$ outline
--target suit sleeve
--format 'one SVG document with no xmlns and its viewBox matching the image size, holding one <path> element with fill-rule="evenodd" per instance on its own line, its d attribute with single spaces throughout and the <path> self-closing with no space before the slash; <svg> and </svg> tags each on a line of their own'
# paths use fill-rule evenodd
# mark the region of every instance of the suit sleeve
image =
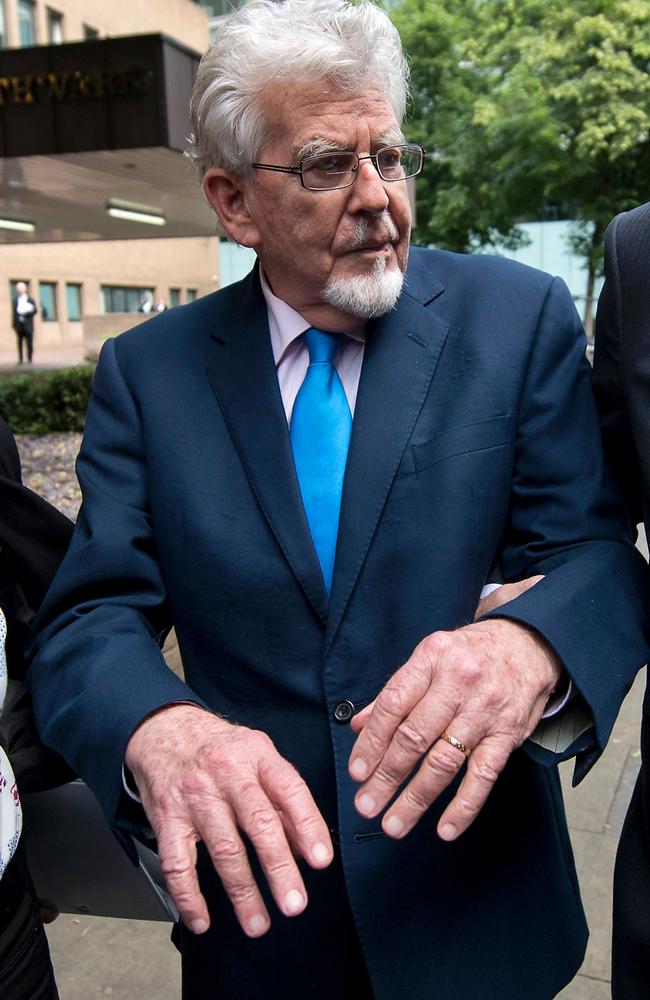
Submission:
<svg viewBox="0 0 650 1000">
<path fill-rule="evenodd" d="M 624 496 L 632 526 L 643 520 L 642 490 L 638 460 L 634 445 L 634 437 L 626 404 L 622 382 L 621 353 L 622 327 L 622 299 L 618 239 L 621 217 L 617 217 L 608 228 L 605 239 L 605 270 L 606 280 L 598 302 L 593 375 L 594 392 L 600 414 L 605 452 Z"/>
<path fill-rule="evenodd" d="M 637 672 L 647 658 L 645 561 L 634 548 L 625 512 L 604 458 L 599 423 L 591 386 L 591 370 L 585 356 L 585 335 L 566 286 L 556 278 L 548 293 L 539 320 L 519 408 L 509 524 L 500 557 L 505 579 L 519 579 L 541 573 L 545 580 L 490 616 L 513 619 L 538 631 L 558 655 L 583 701 L 592 724 L 560 754 L 547 753 L 528 742 L 525 748 L 537 759 L 549 764 L 576 754 L 575 782 L 581 779 L 603 750 L 622 701 Z"/>
<path fill-rule="evenodd" d="M 127 801 L 122 789 L 122 764 L 128 738 L 146 716 L 166 704 L 182 701 L 201 702 L 166 665 L 159 646 L 172 624 L 153 537 L 141 420 L 138 407 L 120 370 L 113 339 L 103 349 L 96 372 L 77 469 L 83 501 L 70 547 L 36 620 L 37 634 L 30 651 L 32 661 L 29 678 L 37 724 L 44 742 L 55 747 L 95 792 L 111 824 L 117 823 L 117 832 L 134 832 L 140 808 Z"/>
</svg>

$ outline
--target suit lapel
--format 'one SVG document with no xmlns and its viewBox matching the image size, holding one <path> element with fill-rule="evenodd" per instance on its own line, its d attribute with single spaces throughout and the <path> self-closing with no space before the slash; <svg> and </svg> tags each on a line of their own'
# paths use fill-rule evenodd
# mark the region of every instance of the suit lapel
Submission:
<svg viewBox="0 0 650 1000">
<path fill-rule="evenodd" d="M 212 338 L 214 342 L 213 361 L 208 365 L 207 374 L 254 493 L 274 535 L 310 603 L 324 622 L 327 615 L 328 600 L 302 503 L 269 335 L 267 313 L 256 268 L 250 276 L 224 296 Z"/>
<path fill-rule="evenodd" d="M 448 323 L 431 308 L 424 307 L 443 290 L 439 282 L 428 273 L 413 253 L 408 275 L 407 291 L 402 295 L 398 308 L 369 326 L 354 418 L 343 492 L 337 551 L 327 628 L 326 653 L 331 646 L 364 562 L 398 467 L 429 388 L 448 330 Z"/>
</svg>

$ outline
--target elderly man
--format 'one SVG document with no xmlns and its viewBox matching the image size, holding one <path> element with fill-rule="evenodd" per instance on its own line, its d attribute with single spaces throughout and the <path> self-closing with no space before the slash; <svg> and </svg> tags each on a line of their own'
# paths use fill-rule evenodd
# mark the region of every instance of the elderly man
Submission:
<svg viewBox="0 0 650 1000">
<path fill-rule="evenodd" d="M 16 284 L 16 295 L 13 300 L 12 309 L 12 325 L 17 337 L 18 357 L 18 364 L 22 365 L 25 355 L 28 363 L 32 364 L 33 354 L 34 322 L 34 317 L 37 312 L 36 302 L 28 295 L 27 284 L 21 281 Z"/>
<path fill-rule="evenodd" d="M 587 937 L 554 763 L 576 753 L 578 779 L 598 757 L 630 680 L 645 657 L 643 565 L 629 541 L 603 461 L 582 332 L 567 290 L 558 280 L 505 261 L 409 249 L 411 221 L 406 179 L 419 173 L 424 153 L 404 140 L 405 66 L 397 34 L 379 7 L 331 0 L 259 0 L 227 19 L 199 69 L 193 101 L 193 147 L 207 197 L 230 238 L 257 251 L 258 264 L 243 282 L 156 318 L 156 337 L 136 330 L 106 344 L 99 362 L 79 466 L 84 502 L 72 545 L 42 614 L 31 679 L 41 730 L 93 787 L 124 842 L 149 820 L 181 919 L 184 998 L 415 1000 L 452 997 L 548 1000 L 575 974 Z M 545 578 L 483 620 L 470 624 L 484 587 L 500 572 L 504 581 Z M 173 622 L 178 635 L 187 683 L 167 671 L 158 646 Z M 567 696 L 571 701 L 553 719 L 541 719 Z"/>
</svg>

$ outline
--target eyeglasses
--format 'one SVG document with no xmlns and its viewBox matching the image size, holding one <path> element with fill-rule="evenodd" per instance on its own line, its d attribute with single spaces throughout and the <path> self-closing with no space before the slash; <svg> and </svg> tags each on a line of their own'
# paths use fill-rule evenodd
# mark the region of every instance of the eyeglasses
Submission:
<svg viewBox="0 0 650 1000">
<path fill-rule="evenodd" d="M 401 144 L 381 148 L 374 154 L 363 156 L 351 151 L 322 153 L 306 157 L 298 166 L 288 167 L 256 162 L 252 164 L 253 168 L 298 175 L 304 188 L 314 191 L 342 189 L 351 186 L 357 178 L 361 160 L 371 160 L 382 180 L 389 182 L 404 180 L 417 175 L 422 169 L 425 151 L 421 146 L 413 144 Z"/>
</svg>

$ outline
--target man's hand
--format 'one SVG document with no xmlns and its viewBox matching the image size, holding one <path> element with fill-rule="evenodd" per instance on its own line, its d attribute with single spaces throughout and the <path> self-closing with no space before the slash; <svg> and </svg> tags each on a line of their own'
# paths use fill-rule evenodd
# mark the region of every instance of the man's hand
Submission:
<svg viewBox="0 0 650 1000">
<path fill-rule="evenodd" d="M 543 575 L 536 575 L 514 583 L 500 585 L 499 587 L 492 591 L 485 597 L 480 600 L 474 615 L 474 622 L 478 619 L 499 607 L 513 600 L 545 578 Z"/>
<path fill-rule="evenodd" d="M 210 920 L 205 900 L 200 891 L 196 872 L 197 842 L 203 840 L 246 935 L 257 938 L 268 930 L 270 918 L 254 878 L 239 830 L 244 831 L 254 846 L 277 905 L 285 916 L 297 915 L 307 906 L 307 894 L 293 854 L 301 855 L 314 869 L 325 868 L 334 856 L 328 830 L 305 783 L 290 763 L 280 756 L 266 734 L 232 724 L 194 705 L 171 705 L 150 716 L 136 729 L 127 746 L 125 761 L 135 780 L 148 818 L 156 835 L 161 865 L 167 886 L 184 923 L 197 934 L 208 929 Z"/>
<path fill-rule="evenodd" d="M 453 632 L 436 632 L 423 640 L 374 701 L 351 721 L 358 738 L 350 755 L 350 775 L 363 783 L 354 799 L 359 813 L 368 818 L 378 815 L 419 763 L 419 768 L 381 821 L 385 834 L 402 838 L 460 771 L 467 754 L 445 740 L 444 733 L 468 749 L 467 770 L 457 792 L 438 823 L 438 835 L 445 840 L 453 840 L 468 828 L 479 812 L 511 753 L 533 732 L 562 671 L 560 662 L 541 637 L 513 621 L 493 620 L 472 624 Z"/>
</svg>

